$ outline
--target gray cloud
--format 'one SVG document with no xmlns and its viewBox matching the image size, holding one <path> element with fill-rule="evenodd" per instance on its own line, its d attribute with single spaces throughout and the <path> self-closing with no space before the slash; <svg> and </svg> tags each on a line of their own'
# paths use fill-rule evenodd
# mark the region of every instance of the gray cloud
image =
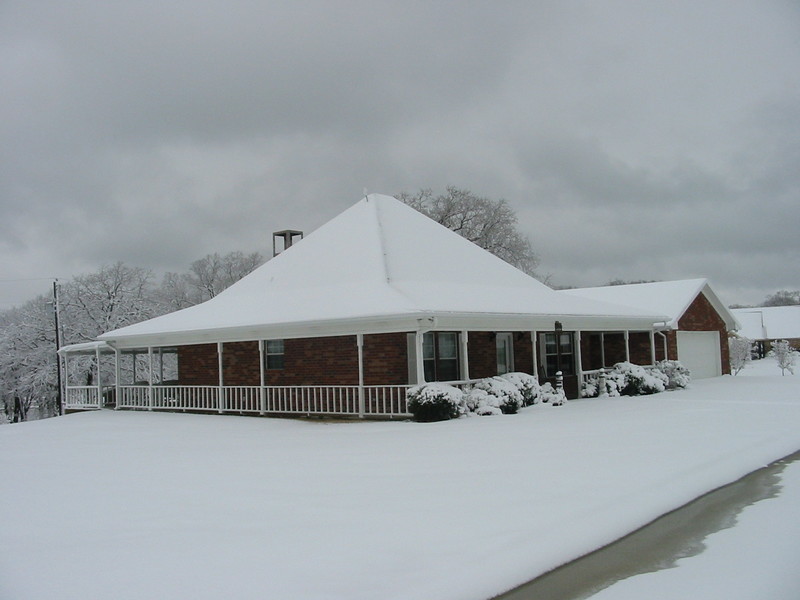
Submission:
<svg viewBox="0 0 800 600">
<path fill-rule="evenodd" d="M 511 202 L 557 284 L 598 285 L 612 279 L 710 277 L 730 302 L 754 302 L 780 287 L 800 288 L 796 267 L 800 246 L 795 231 L 800 215 L 800 9 L 790 2 L 616 2 L 570 4 L 439 2 L 170 2 L 8 2 L 0 5 L 0 235 L 6 266 L 0 279 L 74 274 L 119 260 L 158 271 L 183 269 L 206 252 L 269 249 L 272 229 L 314 229 L 358 199 L 363 188 L 387 193 L 453 184 Z"/>
</svg>

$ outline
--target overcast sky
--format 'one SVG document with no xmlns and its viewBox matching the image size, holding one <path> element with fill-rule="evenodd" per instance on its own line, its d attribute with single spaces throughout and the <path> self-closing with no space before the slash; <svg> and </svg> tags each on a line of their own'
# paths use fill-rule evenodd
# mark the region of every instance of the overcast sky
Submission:
<svg viewBox="0 0 800 600">
<path fill-rule="evenodd" d="M 187 270 L 192 261 L 212 252 L 271 251 L 271 231 L 289 228 L 310 232 L 361 198 L 363 189 L 387 194 L 453 185 L 511 203 L 554 285 L 602 285 L 612 279 L 672 279 L 708 277 L 726 303 L 756 303 L 779 288 L 800 289 L 800 2 L 789 0 L 519 2 L 235 1 L 1 0 L 0 7 L 0 309 L 50 289 L 47 280 L 19 282 L 13 279 L 75 276 L 118 261 L 162 272 Z"/>
</svg>

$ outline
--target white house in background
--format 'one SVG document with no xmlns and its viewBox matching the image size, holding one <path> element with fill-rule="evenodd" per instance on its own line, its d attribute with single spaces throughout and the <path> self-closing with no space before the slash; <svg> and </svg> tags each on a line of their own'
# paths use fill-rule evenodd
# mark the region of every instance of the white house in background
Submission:
<svg viewBox="0 0 800 600">
<path fill-rule="evenodd" d="M 730 373 L 728 333 L 739 328 L 738 320 L 714 292 L 707 278 L 563 290 L 562 295 L 626 305 L 641 310 L 669 315 L 665 330 L 656 332 L 662 342 L 658 357 L 679 360 L 688 368 L 695 379 L 717 376 Z M 618 354 L 609 360 L 616 360 Z"/>
<path fill-rule="evenodd" d="M 555 291 L 413 209 L 388 196 L 370 195 L 207 302 L 100 335 L 97 345 L 62 349 L 66 358 L 88 353 L 115 358 L 117 379 L 87 387 L 67 383 L 68 408 L 99 407 L 103 393 L 115 396 L 117 407 L 269 414 L 354 414 L 362 416 L 406 415 L 405 392 L 411 383 L 435 381 L 465 382 L 510 371 L 524 371 L 549 381 L 561 370 L 568 395 L 576 398 L 580 381 L 589 370 L 601 367 L 588 352 L 589 343 L 620 332 L 626 338 L 622 354 L 642 364 L 653 364 L 658 351 L 653 324 L 664 324 L 670 317 L 656 308 L 641 309 Z M 119 365 L 133 355 L 149 362 L 147 381 L 121 382 Z M 159 356 L 177 355 L 177 381 L 165 381 L 160 373 Z"/>
<path fill-rule="evenodd" d="M 732 312 L 741 324 L 740 335 L 754 341 L 759 354 L 762 358 L 770 349 L 773 341 L 783 339 L 789 340 L 794 348 L 800 350 L 800 306 L 778 306 L 774 307 L 764 307 L 732 309 Z"/>
</svg>

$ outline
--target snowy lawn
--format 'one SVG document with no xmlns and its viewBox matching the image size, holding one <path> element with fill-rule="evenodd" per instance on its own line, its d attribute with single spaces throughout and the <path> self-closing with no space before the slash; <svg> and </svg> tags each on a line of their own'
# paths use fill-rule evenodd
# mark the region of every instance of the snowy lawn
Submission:
<svg viewBox="0 0 800 600">
<path fill-rule="evenodd" d="M 296 599 L 485 599 L 602 545 L 705 492 L 800 449 L 800 376 L 781 377 L 773 361 L 762 361 L 741 375 L 694 382 L 689 390 L 646 397 L 573 401 L 562 407 L 535 406 L 509 416 L 463 418 L 445 423 L 375 422 L 334 423 L 236 417 L 105 411 L 0 427 L 0 513 L 5 517 L 0 532 L 0 597 L 18 600 L 110 598 L 121 599 L 289 598 Z"/>
<path fill-rule="evenodd" d="M 800 596 L 800 578 L 796 573 L 800 559 L 800 462 L 793 462 L 781 475 L 781 490 L 776 497 L 765 499 L 745 508 L 736 518 L 735 526 L 713 533 L 704 540 L 705 550 L 700 554 L 679 560 L 674 568 L 638 575 L 618 582 L 595 595 L 591 596 L 592 600 L 671 600 L 693 598 L 708 600 L 751 600 L 758 598 L 773 600 L 797 600 Z"/>
</svg>

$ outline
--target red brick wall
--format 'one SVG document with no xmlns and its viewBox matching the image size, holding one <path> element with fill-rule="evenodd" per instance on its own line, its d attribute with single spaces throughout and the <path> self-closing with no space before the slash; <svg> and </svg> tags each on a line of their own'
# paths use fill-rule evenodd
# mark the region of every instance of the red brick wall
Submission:
<svg viewBox="0 0 800 600">
<path fill-rule="evenodd" d="M 495 334 L 492 332 L 468 332 L 468 346 L 469 374 L 472 379 L 491 377 L 497 375 L 497 364 L 496 343 Z"/>
<path fill-rule="evenodd" d="M 468 350 L 470 378 L 474 379 L 497 376 L 497 363 L 496 332 L 468 332 L 469 345 Z M 533 373 L 531 332 L 512 332 L 513 345 L 514 371 L 529 373 Z"/>
<path fill-rule="evenodd" d="M 358 385 L 358 355 L 355 335 L 349 336 L 284 340 L 284 369 L 266 371 L 266 385 Z M 366 385 L 389 384 L 406 384 L 408 378 L 406 333 L 364 335 L 364 372 Z M 218 385 L 218 360 L 216 343 L 178 347 L 179 379 L 181 385 Z M 260 375 L 258 341 L 225 343 L 223 347 L 223 372 L 225 385 L 259 385 Z"/>
<path fill-rule="evenodd" d="M 721 366 L 723 374 L 730 374 L 730 359 L 726 324 L 702 292 L 691 304 L 679 321 L 679 329 L 686 331 L 711 331 L 715 330 L 719 332 L 720 344 Z M 675 354 L 677 356 L 677 336 L 671 331 Z"/>
<path fill-rule="evenodd" d="M 320 338 L 288 339 L 284 342 L 284 369 L 266 371 L 266 385 L 358 385 L 358 358 L 356 336 L 339 336 Z"/>
<path fill-rule="evenodd" d="M 629 332 L 630 362 L 639 365 L 648 365 L 652 364 L 652 360 L 650 338 L 649 332 Z"/>
<path fill-rule="evenodd" d="M 178 379 L 180 385 L 218 385 L 219 381 L 218 374 L 217 344 L 201 344 L 203 345 L 178 346 Z"/>
<path fill-rule="evenodd" d="M 530 374 L 534 374 L 533 359 L 532 341 L 530 332 L 516 332 L 513 334 L 514 344 L 514 370 L 518 372 L 522 372 Z"/>
<path fill-rule="evenodd" d="M 407 333 L 391 333 L 385 334 L 365 335 L 363 348 L 364 364 L 364 375 L 365 385 L 402 385 L 408 383 L 408 366 Z"/>
</svg>

